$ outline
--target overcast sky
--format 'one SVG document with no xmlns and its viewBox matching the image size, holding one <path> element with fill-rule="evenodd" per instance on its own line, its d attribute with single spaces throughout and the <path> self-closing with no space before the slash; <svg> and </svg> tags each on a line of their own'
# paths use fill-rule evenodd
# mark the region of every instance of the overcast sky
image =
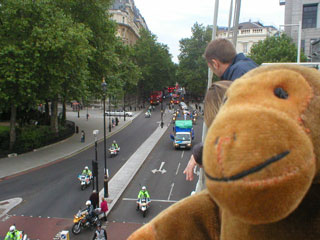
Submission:
<svg viewBox="0 0 320 240">
<path fill-rule="evenodd" d="M 215 0 L 138 0 L 134 0 L 136 6 L 140 11 L 146 22 L 150 31 L 158 37 L 158 42 L 168 45 L 171 54 L 172 54 L 174 62 L 178 63 L 177 57 L 179 54 L 179 39 L 191 37 L 191 27 L 197 22 L 205 26 L 213 24 L 213 17 Z M 279 0 L 242 0 L 241 5 L 240 22 L 250 21 L 259 21 L 265 25 L 272 25 L 277 28 L 284 23 L 284 6 L 279 6 Z M 227 26 L 231 0 L 219 0 L 218 26 Z"/>
</svg>

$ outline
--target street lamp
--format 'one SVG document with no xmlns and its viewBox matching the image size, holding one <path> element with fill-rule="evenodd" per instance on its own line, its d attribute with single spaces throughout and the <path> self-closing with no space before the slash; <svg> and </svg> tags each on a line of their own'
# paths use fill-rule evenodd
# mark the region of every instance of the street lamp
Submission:
<svg viewBox="0 0 320 240">
<path fill-rule="evenodd" d="M 105 96 L 107 84 L 106 83 L 104 78 L 103 76 L 103 80 L 101 86 L 102 86 L 103 94 L 103 113 L 104 111 L 103 117 L 104 135 L 104 197 L 108 197 L 108 178 L 107 163 L 106 146 L 106 135 L 105 112 Z"/>
<path fill-rule="evenodd" d="M 300 63 L 301 46 L 301 38 L 302 26 L 301 19 L 298 24 L 291 24 L 279 25 L 279 29 L 282 26 L 286 27 L 289 26 L 298 26 L 298 42 L 297 46 L 298 44 L 297 51 L 297 63 Z"/>
<path fill-rule="evenodd" d="M 93 176 L 96 180 L 96 188 L 97 192 L 99 192 L 98 183 L 98 163 L 97 146 L 97 137 L 99 133 L 99 130 L 93 130 L 93 134 L 95 139 L 95 161 L 91 162 L 93 163 Z M 94 181 L 93 184 L 94 186 Z"/>
<path fill-rule="evenodd" d="M 162 129 L 164 124 L 163 119 L 163 111 L 164 113 L 163 108 L 163 104 L 164 94 L 161 101 L 161 127 Z"/>
<path fill-rule="evenodd" d="M 110 94 L 109 96 L 109 132 L 111 132 L 111 122 L 110 117 L 111 113 L 110 115 L 111 112 L 110 105 Z"/>
</svg>

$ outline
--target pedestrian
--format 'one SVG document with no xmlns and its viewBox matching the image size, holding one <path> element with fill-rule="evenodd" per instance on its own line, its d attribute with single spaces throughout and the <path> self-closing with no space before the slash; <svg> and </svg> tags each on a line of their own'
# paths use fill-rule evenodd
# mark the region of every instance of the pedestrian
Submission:
<svg viewBox="0 0 320 240">
<path fill-rule="evenodd" d="M 115 125 L 115 121 L 113 117 L 112 120 L 112 129 Z"/>
<path fill-rule="evenodd" d="M 119 120 L 117 116 L 115 120 L 116 122 L 116 126 L 118 126 Z"/>
<path fill-rule="evenodd" d="M 104 220 L 107 221 L 107 218 L 106 213 L 108 210 L 108 206 L 107 202 L 103 196 L 101 199 L 100 209 L 101 207 L 101 212 L 105 213 L 104 214 Z"/>
<path fill-rule="evenodd" d="M 204 53 L 208 66 L 216 76 L 217 76 L 222 80 L 229 80 L 233 81 L 246 73 L 252 69 L 256 68 L 258 65 L 254 61 L 247 57 L 242 53 L 237 54 L 235 48 L 232 43 L 228 40 L 224 38 L 219 38 L 210 42 L 207 46 Z"/>
<path fill-rule="evenodd" d="M 214 82 L 207 92 L 205 98 L 204 117 L 205 125 L 209 128 L 215 117 L 222 103 L 222 100 L 227 89 L 231 85 L 232 81 L 218 81 Z M 194 167 L 197 165 L 202 166 L 202 158 L 203 142 L 196 144 L 193 148 L 192 154 L 186 168 L 183 173 L 186 174 L 186 181 L 192 181 L 194 177 Z M 199 107 L 200 109 L 200 104 Z"/>
<path fill-rule="evenodd" d="M 198 104 L 196 102 L 195 105 L 196 110 L 198 110 Z"/>
<path fill-rule="evenodd" d="M 92 195 L 91 193 L 89 200 L 91 201 L 91 205 L 92 204 L 94 209 L 98 208 L 99 204 L 99 195 L 96 190 L 93 190 Z"/>
<path fill-rule="evenodd" d="M 92 240 L 107 240 L 107 234 L 106 230 L 102 228 L 100 223 L 98 223 L 93 237 Z"/>
<path fill-rule="evenodd" d="M 83 129 L 81 132 L 81 142 L 85 142 L 85 133 Z"/>
<path fill-rule="evenodd" d="M 86 118 L 88 121 L 89 117 L 89 113 L 86 114 Z"/>
<path fill-rule="evenodd" d="M 201 105 L 199 103 L 198 109 L 199 107 L 199 112 L 201 112 Z"/>
</svg>

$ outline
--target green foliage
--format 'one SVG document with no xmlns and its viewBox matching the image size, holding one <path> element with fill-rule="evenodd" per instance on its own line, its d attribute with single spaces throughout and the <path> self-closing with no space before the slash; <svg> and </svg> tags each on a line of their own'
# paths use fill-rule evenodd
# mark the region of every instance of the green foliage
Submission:
<svg viewBox="0 0 320 240">
<path fill-rule="evenodd" d="M 212 33 L 212 28 L 202 26 L 201 24 L 195 23 L 192 29 L 192 36 L 189 38 L 185 38 L 180 40 L 180 50 L 181 52 L 179 56 L 179 66 L 177 75 L 179 84 L 185 86 L 187 93 L 194 95 L 200 96 L 204 95 L 207 87 L 208 71 L 207 63 L 203 57 L 203 54 L 208 43 L 210 42 Z"/>
<path fill-rule="evenodd" d="M 134 61 L 140 68 L 141 73 L 141 77 L 138 85 L 142 95 L 147 96 L 149 95 L 151 91 L 162 90 L 163 88 L 174 84 L 176 80 L 175 76 L 175 72 L 176 68 L 173 62 L 167 46 L 163 44 L 157 42 L 157 39 L 155 35 L 143 29 L 140 33 L 141 37 L 137 42 L 134 47 Z"/>
<path fill-rule="evenodd" d="M 84 24 L 92 33 L 90 37 L 88 38 L 92 51 L 88 56 L 88 66 L 89 76 L 86 83 L 87 85 L 87 91 L 83 94 L 89 94 L 97 98 L 101 98 L 101 82 L 103 77 L 105 77 L 109 88 L 116 88 L 113 82 L 108 81 L 116 74 L 115 70 L 117 69 L 116 65 L 118 57 L 115 52 L 115 47 L 117 43 L 117 40 L 115 36 L 116 30 L 116 23 L 110 19 L 110 16 L 108 10 L 112 2 L 111 0 L 101 0 L 97 1 L 79 0 L 75 1 L 67 0 L 56 0 L 57 5 L 62 8 L 67 15 L 71 15 L 72 19 L 77 23 Z"/>
<path fill-rule="evenodd" d="M 9 133 L 10 128 L 7 126 L 1 126 L 0 124 L 0 134 L 5 133 Z"/>
<path fill-rule="evenodd" d="M 268 37 L 264 40 L 257 43 L 253 45 L 248 56 L 259 65 L 263 63 L 282 62 L 297 62 L 297 48 L 290 37 L 285 34 L 281 34 L 280 36 L 274 36 Z M 302 51 L 300 60 L 303 62 L 307 60 Z"/>
</svg>

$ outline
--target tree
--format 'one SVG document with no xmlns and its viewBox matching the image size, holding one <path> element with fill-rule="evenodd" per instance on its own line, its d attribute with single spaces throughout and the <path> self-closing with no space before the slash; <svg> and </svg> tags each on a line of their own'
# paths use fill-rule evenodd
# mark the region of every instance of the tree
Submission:
<svg viewBox="0 0 320 240">
<path fill-rule="evenodd" d="M 87 40 L 90 36 L 90 32 L 84 25 L 76 23 L 51 1 L 47 0 L 39 1 L 26 0 L 26 1 L 5 0 L 1 2 L 0 20 L 1 18 L 0 39 L 0 99 L 6 101 L 10 106 L 11 111 L 10 130 L 10 150 L 14 145 L 16 136 L 15 132 L 16 116 L 17 108 L 31 108 L 44 100 L 51 99 L 52 103 L 51 125 L 54 132 L 57 132 L 57 102 L 59 95 L 62 91 L 64 82 L 68 81 L 69 86 L 76 86 L 80 91 L 84 86 L 84 82 L 87 70 L 87 57 L 90 51 L 90 47 Z M 74 78 L 74 82 L 69 80 Z"/>
<path fill-rule="evenodd" d="M 200 96 L 205 94 L 207 81 L 208 77 L 208 69 L 206 61 L 203 57 L 203 54 L 208 43 L 210 42 L 212 33 L 212 29 L 208 26 L 205 28 L 202 24 L 195 23 L 192 28 L 192 36 L 189 38 L 185 38 L 180 40 L 180 53 L 178 57 L 179 61 L 179 64 L 177 76 L 179 84 L 185 87 L 188 93 L 193 95 Z"/>
<path fill-rule="evenodd" d="M 151 91 L 160 90 L 168 86 L 173 84 L 175 81 L 175 66 L 172 61 L 172 57 L 169 53 L 168 47 L 165 45 L 157 42 L 157 37 L 153 34 L 146 30 L 142 30 L 140 33 L 140 38 L 137 42 L 134 47 L 134 60 L 139 67 L 142 75 L 139 81 L 138 86 L 140 91 L 140 95 L 144 97 L 148 96 Z"/>
<path fill-rule="evenodd" d="M 107 80 L 108 88 L 113 88 L 114 82 L 109 82 L 115 73 L 114 70 L 117 69 L 116 65 L 118 56 L 115 53 L 115 48 L 117 43 L 116 34 L 116 23 L 110 19 L 110 16 L 108 10 L 112 2 L 111 0 L 99 0 L 95 1 L 81 0 L 74 1 L 56 0 L 56 4 L 63 9 L 66 14 L 71 16 L 71 17 L 75 22 L 84 24 L 88 28 L 91 30 L 92 34 L 88 39 L 93 51 L 88 56 L 89 76 L 87 80 L 88 92 L 95 97 L 101 97 L 101 82 L 103 77 Z"/>
<path fill-rule="evenodd" d="M 248 56 L 259 65 L 263 63 L 272 62 L 296 62 L 297 58 L 297 48 L 290 37 L 285 34 L 280 34 L 282 35 L 277 35 L 269 37 L 253 45 Z M 300 60 L 303 62 L 307 60 L 305 56 L 302 51 Z"/>
</svg>

